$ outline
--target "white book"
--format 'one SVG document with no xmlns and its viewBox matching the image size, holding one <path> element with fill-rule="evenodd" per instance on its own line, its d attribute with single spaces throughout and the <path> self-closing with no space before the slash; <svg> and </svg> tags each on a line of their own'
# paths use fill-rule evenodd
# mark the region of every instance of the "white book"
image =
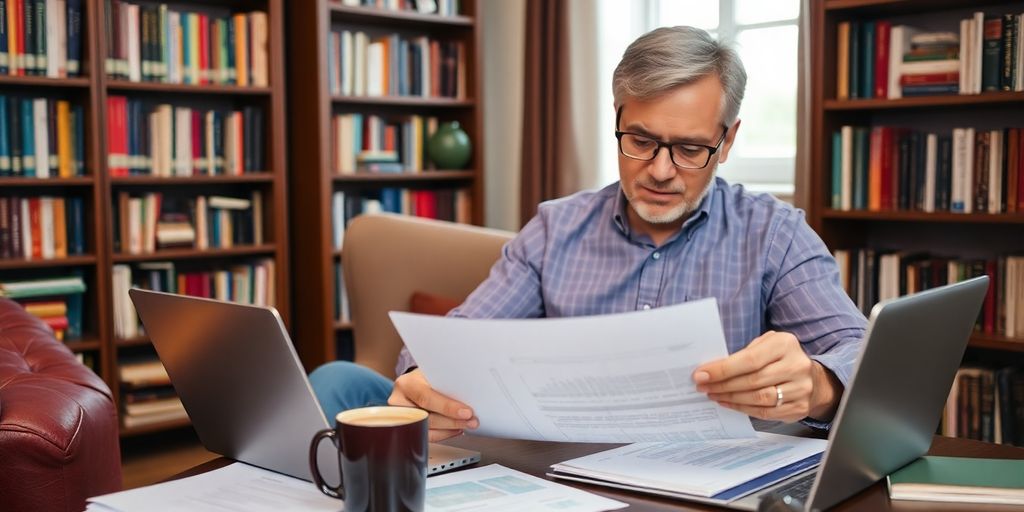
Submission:
<svg viewBox="0 0 1024 512">
<path fill-rule="evenodd" d="M 342 30 L 340 40 L 340 70 L 341 89 L 340 93 L 347 96 L 353 94 L 354 61 L 353 36 L 351 31 L 347 30 Z"/>
<path fill-rule="evenodd" d="M 964 161 L 966 157 L 966 141 L 965 129 L 961 128 L 953 128 L 952 143 L 951 181 L 950 212 L 964 212 L 965 202 L 963 184 L 963 179 L 964 170 L 966 165 Z"/>
<path fill-rule="evenodd" d="M 329 94 L 338 96 L 341 92 L 341 87 L 340 68 L 342 64 L 340 57 L 340 33 L 332 30 L 329 34 L 327 49 L 328 81 Z"/>
<path fill-rule="evenodd" d="M 149 156 L 151 164 L 151 174 L 155 176 L 161 176 L 162 169 L 161 167 L 162 163 L 160 159 L 162 143 L 164 142 L 160 130 L 160 116 L 158 111 L 154 111 L 147 116 L 150 137 L 149 144 Z"/>
<path fill-rule="evenodd" d="M 903 62 L 899 67 L 899 72 L 903 75 L 917 75 L 941 73 L 953 73 L 959 71 L 959 59 L 945 59 L 947 60 L 933 61 Z"/>
<path fill-rule="evenodd" d="M 57 40 L 56 10 L 56 0 L 45 0 L 45 43 L 46 47 L 45 51 L 38 49 L 37 64 L 38 68 L 45 73 L 45 76 L 52 78 L 58 78 L 55 54 L 56 49 L 58 45 Z"/>
<path fill-rule="evenodd" d="M 959 71 L 958 80 L 959 94 L 963 95 L 970 94 L 970 88 L 969 81 L 970 57 L 969 48 L 971 35 L 970 31 L 971 19 L 961 19 L 960 24 L 959 57 Z"/>
<path fill-rule="evenodd" d="M 24 259 L 33 259 L 33 241 L 31 225 L 30 210 L 30 201 L 27 199 L 21 199 L 21 225 L 22 241 L 23 255 Z"/>
<path fill-rule="evenodd" d="M 363 32 L 356 32 L 354 38 L 355 42 L 354 53 L 355 71 L 354 75 L 353 94 L 359 96 L 367 95 L 367 56 L 369 41 L 367 34 Z"/>
<path fill-rule="evenodd" d="M 251 204 L 250 200 L 246 199 L 222 196 L 210 196 L 208 200 L 209 207 L 212 208 L 236 210 L 245 210 L 250 208 Z"/>
<path fill-rule="evenodd" d="M 982 58 L 984 31 L 984 26 L 985 12 L 975 12 L 973 22 L 972 46 L 969 53 L 972 57 L 972 63 L 971 80 L 973 88 L 973 93 L 977 94 L 981 92 L 982 76 Z"/>
<path fill-rule="evenodd" d="M 345 197 L 345 193 L 341 191 L 333 192 L 332 201 L 332 222 L 333 244 L 335 250 L 340 251 L 343 247 L 345 227 L 344 211 Z"/>
<path fill-rule="evenodd" d="M 128 72 L 129 80 L 134 81 L 141 81 L 141 71 L 142 69 L 140 51 L 139 28 L 139 6 L 134 4 L 124 4 L 127 9 L 127 33 L 126 31 L 128 46 Z"/>
<path fill-rule="evenodd" d="M 253 268 L 254 273 L 253 282 L 253 304 L 259 306 L 266 306 L 266 293 L 267 279 L 265 267 L 258 265 Z"/>
<path fill-rule="evenodd" d="M 252 85 L 259 87 L 265 87 L 269 85 L 268 73 L 267 48 L 267 40 L 268 36 L 267 27 L 267 17 L 266 13 L 259 11 L 249 12 L 249 19 L 251 28 L 250 33 L 250 47 L 249 54 L 252 61 Z"/>
<path fill-rule="evenodd" d="M 926 148 L 924 206 L 924 212 L 935 212 L 936 184 L 937 160 L 937 135 L 933 133 L 929 133 L 926 137 Z"/>
<path fill-rule="evenodd" d="M 144 236 L 143 240 L 145 253 L 151 253 L 156 251 L 156 235 L 161 199 L 160 193 L 151 193 L 146 196 L 144 204 L 145 208 L 144 215 L 145 222 L 144 229 Z"/>
<path fill-rule="evenodd" d="M 40 207 L 40 224 L 41 254 L 43 259 L 53 259 L 55 256 L 54 218 L 53 197 L 42 196 L 39 201 Z"/>
<path fill-rule="evenodd" d="M 196 230 L 196 249 L 206 250 L 209 246 L 208 215 L 208 211 L 207 200 L 205 196 L 199 196 L 196 198 L 194 215 Z"/>
<path fill-rule="evenodd" d="M 903 55 L 911 50 L 911 38 L 918 34 L 921 30 L 905 25 L 895 25 L 890 29 L 889 73 L 888 98 L 895 99 L 902 97 L 902 89 L 900 83 L 901 73 L 908 73 L 913 72 L 903 70 Z"/>
<path fill-rule="evenodd" d="M 366 96 L 383 96 L 386 92 L 383 86 L 383 74 L 386 68 L 386 56 L 384 53 L 384 44 L 380 41 L 376 41 L 369 44 L 367 50 L 366 81 L 367 85 Z"/>
<path fill-rule="evenodd" d="M 848 125 L 841 128 L 842 151 L 841 160 L 841 200 L 840 202 L 841 210 L 848 211 L 852 209 L 852 199 L 853 159 L 853 127 Z"/>
<path fill-rule="evenodd" d="M 203 165 L 206 174 L 211 176 L 216 174 L 216 168 L 214 128 L 215 111 L 210 110 L 205 113 L 204 125 L 205 124 L 205 157 Z"/>
<path fill-rule="evenodd" d="M 191 121 L 191 109 L 186 107 L 177 107 L 174 109 L 175 117 L 175 176 L 190 176 L 194 173 L 192 172 Z"/>
<path fill-rule="evenodd" d="M 161 176 L 169 177 L 173 175 L 174 171 L 174 153 L 175 149 L 172 144 L 173 138 L 174 120 L 173 106 L 166 104 L 158 106 L 158 112 L 160 116 L 160 135 L 162 139 L 161 147 L 162 151 L 161 158 Z"/>
<path fill-rule="evenodd" d="M 426 36 L 421 36 L 417 42 L 420 48 L 421 66 L 420 73 L 421 97 L 429 97 L 431 93 L 429 84 L 431 83 L 431 62 L 429 40 Z"/>
<path fill-rule="evenodd" d="M 44 98 L 37 98 L 32 101 L 33 109 L 33 114 L 35 153 L 34 158 L 36 177 L 51 177 L 48 138 L 48 115 L 47 100 Z"/>
<path fill-rule="evenodd" d="M 130 198 L 128 201 L 128 232 L 129 236 L 128 245 L 128 250 L 129 254 L 141 254 L 143 251 L 142 234 L 143 206 L 141 198 Z"/>
<path fill-rule="evenodd" d="M 974 209 L 973 201 L 974 193 L 973 172 L 974 162 L 975 156 L 974 152 L 976 136 L 975 128 L 965 128 L 965 139 L 966 155 L 964 161 L 965 166 L 962 177 L 963 181 L 964 213 L 973 213 Z"/>
<path fill-rule="evenodd" d="M 181 30 L 180 15 L 178 12 L 169 10 L 167 14 L 167 81 L 171 83 L 182 83 L 182 76 L 180 66 L 180 62 L 181 58 L 179 50 L 181 42 Z"/>
<path fill-rule="evenodd" d="M 1003 134 L 1002 130 L 991 130 L 989 134 L 990 141 L 988 161 L 989 165 L 988 172 L 989 176 L 988 199 L 988 208 L 987 213 L 996 214 L 1002 212 L 1002 180 L 1003 158 Z"/>
</svg>

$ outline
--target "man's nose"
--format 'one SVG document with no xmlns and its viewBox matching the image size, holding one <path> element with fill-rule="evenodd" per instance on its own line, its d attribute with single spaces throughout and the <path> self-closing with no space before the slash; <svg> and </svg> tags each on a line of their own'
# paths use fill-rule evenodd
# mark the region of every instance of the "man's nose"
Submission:
<svg viewBox="0 0 1024 512">
<path fill-rule="evenodd" d="M 658 182 L 663 182 L 668 181 L 675 177 L 677 172 L 677 168 L 671 160 L 670 149 L 666 147 L 659 147 L 654 159 L 650 162 L 648 171 L 652 178 Z"/>
</svg>

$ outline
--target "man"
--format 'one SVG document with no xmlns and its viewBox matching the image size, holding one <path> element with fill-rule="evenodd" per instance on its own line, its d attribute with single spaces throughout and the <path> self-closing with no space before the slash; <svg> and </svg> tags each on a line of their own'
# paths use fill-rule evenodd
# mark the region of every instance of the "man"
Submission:
<svg viewBox="0 0 1024 512">
<path fill-rule="evenodd" d="M 620 183 L 541 204 L 538 213 L 507 246 L 488 278 L 450 315 L 474 318 L 551 317 L 606 314 L 659 307 L 707 297 L 717 297 L 730 357 L 700 365 L 692 375 L 698 389 L 723 406 L 766 420 L 797 422 L 827 429 L 849 378 L 867 322 L 838 284 L 838 268 L 820 238 L 806 224 L 801 211 L 766 195 L 755 196 L 715 176 L 718 164 L 726 162 L 740 126 L 738 115 L 747 77 L 735 51 L 713 40 L 706 32 L 688 26 L 656 29 L 630 44 L 613 75 L 619 153 Z M 440 440 L 480 426 L 470 407 L 434 391 L 405 349 L 399 359 L 395 384 L 370 371 L 339 363 L 320 368 L 310 377 L 326 410 L 381 400 L 430 410 L 430 440 Z"/>
</svg>

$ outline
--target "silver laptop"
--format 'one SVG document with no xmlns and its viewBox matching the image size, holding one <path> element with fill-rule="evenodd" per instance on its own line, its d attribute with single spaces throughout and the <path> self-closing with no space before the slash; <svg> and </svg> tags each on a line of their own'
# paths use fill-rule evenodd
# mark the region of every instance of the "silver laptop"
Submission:
<svg viewBox="0 0 1024 512">
<path fill-rule="evenodd" d="M 331 427 L 316 398 L 276 309 L 135 289 L 128 291 L 145 328 L 204 446 L 212 452 L 256 466 L 311 481 L 308 459 L 310 440 L 317 431 Z M 428 475 L 480 461 L 478 452 L 432 443 L 429 447 Z M 332 484 L 338 482 L 337 450 L 329 443 L 322 443 L 318 455 L 323 476 Z"/>
<path fill-rule="evenodd" d="M 781 504 L 799 502 L 807 510 L 825 510 L 863 490 L 926 453 L 930 447 L 948 394 L 982 305 L 990 278 L 983 276 L 966 281 L 879 303 L 872 310 L 864 345 L 849 385 L 840 403 L 820 466 L 815 470 L 809 471 L 727 505 L 731 508 L 756 510 L 761 499 L 780 505 L 770 510 L 786 510 Z"/>
</svg>

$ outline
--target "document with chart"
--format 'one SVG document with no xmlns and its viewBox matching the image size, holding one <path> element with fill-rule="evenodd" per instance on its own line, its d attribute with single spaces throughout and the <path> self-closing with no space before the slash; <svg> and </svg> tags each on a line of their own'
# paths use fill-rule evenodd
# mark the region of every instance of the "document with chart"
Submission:
<svg viewBox="0 0 1024 512">
<path fill-rule="evenodd" d="M 691 374 L 698 365 L 728 355 L 715 299 L 705 299 L 662 308 L 612 315 L 548 319 L 485 320 L 452 318 L 391 312 L 392 321 L 432 388 L 472 406 L 481 425 L 474 434 L 533 440 L 573 442 L 654 442 L 749 438 L 756 436 L 747 415 L 721 407 L 696 390 Z"/>
</svg>

